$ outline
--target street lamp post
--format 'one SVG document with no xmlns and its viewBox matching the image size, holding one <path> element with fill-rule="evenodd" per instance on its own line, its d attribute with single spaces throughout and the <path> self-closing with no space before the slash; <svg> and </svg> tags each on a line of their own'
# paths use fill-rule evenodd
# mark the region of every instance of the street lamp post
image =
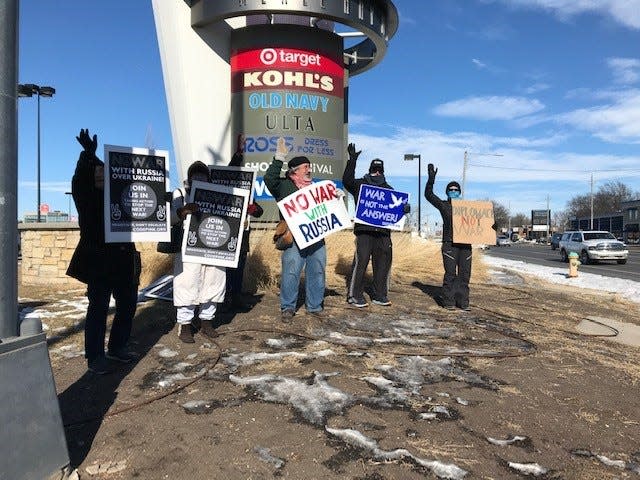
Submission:
<svg viewBox="0 0 640 480">
<path fill-rule="evenodd" d="M 70 222 L 71 220 L 71 206 L 72 192 L 65 192 L 65 196 L 66 194 L 68 197 L 68 216 L 67 221 Z"/>
<path fill-rule="evenodd" d="M 417 223 L 418 233 L 419 237 L 421 234 L 421 198 L 422 194 L 421 189 L 421 154 L 404 154 L 404 161 L 411 161 L 417 158 L 418 162 L 418 219 Z"/>
<path fill-rule="evenodd" d="M 18 97 L 32 97 L 35 93 L 37 96 L 37 210 L 37 222 L 40 223 L 41 219 L 40 207 L 41 203 L 41 154 L 40 115 L 40 97 L 44 97 L 51 98 L 56 92 L 55 88 L 48 86 L 41 86 L 34 84 L 18 84 Z"/>
</svg>

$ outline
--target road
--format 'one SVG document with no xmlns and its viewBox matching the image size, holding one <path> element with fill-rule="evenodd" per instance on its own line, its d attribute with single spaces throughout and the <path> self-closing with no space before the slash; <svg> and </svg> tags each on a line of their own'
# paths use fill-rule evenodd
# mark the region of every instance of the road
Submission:
<svg viewBox="0 0 640 480">
<path fill-rule="evenodd" d="M 505 247 L 495 247 L 485 250 L 485 254 L 506 259 L 523 261 L 529 263 L 559 268 L 566 268 L 568 271 L 568 264 L 561 262 L 559 250 L 551 250 L 550 246 L 545 245 L 522 243 L 516 243 L 511 246 Z M 620 265 L 615 262 L 604 262 L 593 265 L 580 265 L 579 271 L 623 279 L 631 280 L 640 282 L 640 246 L 629 247 L 629 256 L 626 265 Z"/>
</svg>

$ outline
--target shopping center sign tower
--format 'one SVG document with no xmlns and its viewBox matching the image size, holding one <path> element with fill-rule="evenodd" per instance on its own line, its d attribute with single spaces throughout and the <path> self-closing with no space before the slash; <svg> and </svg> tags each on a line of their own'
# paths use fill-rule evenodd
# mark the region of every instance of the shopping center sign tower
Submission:
<svg viewBox="0 0 640 480">
<path fill-rule="evenodd" d="M 240 134 L 245 138 L 243 163 L 258 170 L 254 193 L 263 203 L 270 198 L 262 177 L 275 152 L 276 138 L 285 137 L 292 155 L 305 155 L 312 161 L 314 179 L 341 179 L 344 165 L 348 117 L 348 78 L 374 67 L 385 56 L 388 42 L 398 29 L 398 12 L 390 0 L 152 0 L 179 177 L 181 182 L 189 165 L 197 159 L 211 165 L 227 165 L 235 151 Z"/>
</svg>

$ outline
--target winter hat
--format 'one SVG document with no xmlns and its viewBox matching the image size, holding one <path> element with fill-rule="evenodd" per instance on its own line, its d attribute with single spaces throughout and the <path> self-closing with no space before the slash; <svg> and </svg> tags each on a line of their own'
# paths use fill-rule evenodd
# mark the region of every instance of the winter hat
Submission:
<svg viewBox="0 0 640 480">
<path fill-rule="evenodd" d="M 310 160 L 307 157 L 303 156 L 296 156 L 291 159 L 288 163 L 288 168 L 291 169 L 297 168 L 299 166 L 306 163 L 306 164 L 310 164 Z"/>
<path fill-rule="evenodd" d="M 448 192 L 451 188 L 452 187 L 457 187 L 458 190 L 461 191 L 461 187 L 459 183 L 455 181 L 452 181 L 448 183 L 446 187 L 445 192 Z"/>
<path fill-rule="evenodd" d="M 209 179 L 210 175 L 209 167 L 200 161 L 196 161 L 190 165 L 187 172 L 187 179 L 190 179 L 194 174 L 199 173 L 205 174 Z"/>
<path fill-rule="evenodd" d="M 379 171 L 380 173 L 384 173 L 384 162 L 380 159 L 376 158 L 371 161 L 369 168 L 369 173 L 373 173 L 375 171 Z"/>
</svg>

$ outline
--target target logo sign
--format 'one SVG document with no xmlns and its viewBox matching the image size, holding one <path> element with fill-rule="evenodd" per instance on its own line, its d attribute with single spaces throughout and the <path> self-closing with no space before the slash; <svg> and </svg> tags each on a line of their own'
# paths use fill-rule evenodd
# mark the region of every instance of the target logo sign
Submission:
<svg viewBox="0 0 640 480">
<path fill-rule="evenodd" d="M 270 48 L 267 48 L 262 50 L 260 54 L 260 58 L 261 62 L 265 65 L 272 65 L 276 62 L 278 57 L 277 53 L 274 49 Z"/>
</svg>

